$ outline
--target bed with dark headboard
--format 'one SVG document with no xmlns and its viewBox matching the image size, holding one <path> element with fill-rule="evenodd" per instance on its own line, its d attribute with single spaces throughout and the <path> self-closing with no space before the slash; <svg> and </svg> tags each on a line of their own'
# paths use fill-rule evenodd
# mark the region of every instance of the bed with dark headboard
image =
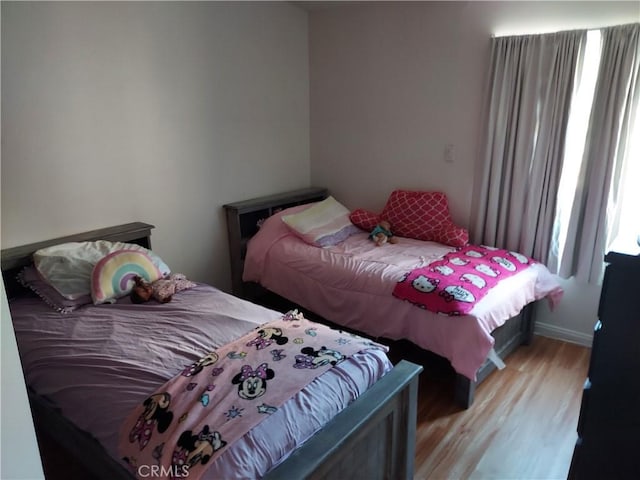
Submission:
<svg viewBox="0 0 640 480">
<path fill-rule="evenodd" d="M 9 298 L 25 290 L 17 281 L 16 276 L 22 268 L 33 263 L 33 253 L 42 248 L 69 242 L 79 242 L 90 241 L 98 239 L 116 242 L 124 242 L 133 243 L 151 249 L 151 231 L 155 226 L 141 222 L 132 222 L 112 227 L 103 228 L 24 245 L 3 249 L 1 259 L 3 276 Z"/>
<path fill-rule="evenodd" d="M 295 451 L 283 462 L 267 474 L 265 478 L 299 479 L 306 478 L 412 478 L 415 442 L 417 387 L 417 376 L 422 368 L 408 362 L 401 362 Z M 131 478 L 129 471 L 117 460 L 107 454 L 105 448 L 86 431 L 81 430 L 61 414 L 59 408 L 41 396 L 28 385 L 32 411 L 37 428 L 45 432 L 99 479 Z M 15 281 L 15 275 L 23 267 L 32 263 L 32 256 L 36 250 L 61 243 L 79 241 L 105 240 L 135 243 L 150 249 L 151 224 L 135 222 L 2 250 L 2 270 L 10 304 L 28 292 Z M 379 452 L 372 456 L 371 451 Z"/>
<path fill-rule="evenodd" d="M 377 287 L 381 282 L 367 284 L 365 278 L 384 279 L 386 289 L 391 275 L 368 269 L 374 263 L 396 267 L 395 260 L 408 264 L 410 257 L 423 264 L 432 251 L 434 242 L 425 242 L 412 238 L 401 238 L 396 245 L 375 247 L 363 230 L 339 242 L 321 248 L 304 240 L 281 221 L 283 214 L 290 217 L 305 211 L 302 205 L 322 201 L 329 196 L 327 189 L 312 188 L 305 190 L 252 199 L 226 205 L 235 293 L 257 302 L 278 305 L 282 298 L 309 311 L 334 325 L 377 338 L 389 338 L 399 341 L 402 349 L 408 342 L 446 358 L 456 367 L 449 352 L 425 347 L 428 338 L 449 338 L 461 345 L 463 337 L 469 340 L 459 351 L 474 347 L 481 336 L 486 344 L 489 331 L 494 343 L 493 352 L 478 363 L 474 375 L 456 370 L 454 400 L 465 409 L 473 403 L 475 387 L 500 365 L 499 361 L 521 345 L 530 343 L 533 335 L 534 323 L 532 319 L 533 300 L 529 299 L 513 307 L 496 306 L 495 310 L 511 310 L 506 316 L 500 311 L 500 319 L 480 320 L 474 315 L 464 315 L 464 320 L 450 319 L 451 324 L 463 321 L 473 327 L 464 331 L 448 331 L 446 326 L 433 330 L 433 324 L 441 325 L 444 317 L 427 310 L 414 307 Z M 380 333 L 388 323 L 403 325 L 388 336 Z M 497 304 L 509 305 L 518 288 L 514 288 Z M 472 330 L 483 332 L 465 337 L 458 335 Z M 399 282 L 403 275 L 394 271 L 394 281 Z M 539 277 L 546 275 L 541 265 Z M 259 228 L 254 224 L 259 217 Z M 522 290 L 531 288 L 529 283 Z"/>
</svg>

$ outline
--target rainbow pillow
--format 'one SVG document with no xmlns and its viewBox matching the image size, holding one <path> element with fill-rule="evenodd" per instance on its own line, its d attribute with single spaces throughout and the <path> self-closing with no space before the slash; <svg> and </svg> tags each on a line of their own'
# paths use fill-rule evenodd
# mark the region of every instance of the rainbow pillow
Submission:
<svg viewBox="0 0 640 480">
<path fill-rule="evenodd" d="M 94 304 L 113 303 L 116 299 L 129 294 L 134 286 L 134 277 L 138 275 L 148 282 L 152 282 L 162 278 L 162 273 L 154 263 L 150 256 L 140 251 L 132 250 L 120 250 L 104 256 L 94 267 L 91 278 L 91 294 Z"/>
</svg>

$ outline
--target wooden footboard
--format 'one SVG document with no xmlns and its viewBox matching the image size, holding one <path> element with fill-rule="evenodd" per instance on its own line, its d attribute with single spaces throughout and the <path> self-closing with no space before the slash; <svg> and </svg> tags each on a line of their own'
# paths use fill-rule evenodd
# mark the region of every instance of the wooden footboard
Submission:
<svg viewBox="0 0 640 480">
<path fill-rule="evenodd" d="M 108 455 L 100 443 L 92 436 L 76 427 L 56 408 L 48 401 L 29 390 L 29 397 L 32 413 L 37 431 L 45 435 L 64 450 L 86 470 L 92 474 L 91 478 L 98 480 L 130 480 L 134 478 L 124 466 Z"/>
<path fill-rule="evenodd" d="M 297 450 L 286 460 L 264 477 L 273 480 L 336 478 L 365 479 L 412 479 L 415 453 L 418 377 L 423 368 L 407 361 L 402 361 Z M 134 477 L 125 468 L 109 455 L 95 439 L 85 432 L 79 430 L 45 400 L 30 392 L 32 411 L 37 427 L 74 457 L 94 478 L 104 480 L 130 480 Z"/>
<path fill-rule="evenodd" d="M 339 414 L 324 428 L 291 455 L 288 460 L 265 477 L 270 480 L 342 478 L 370 480 L 381 479 L 408 480 L 413 478 L 413 467 L 415 452 L 418 376 L 423 367 L 402 360 L 394 369 L 363 394 L 355 403 Z"/>
</svg>

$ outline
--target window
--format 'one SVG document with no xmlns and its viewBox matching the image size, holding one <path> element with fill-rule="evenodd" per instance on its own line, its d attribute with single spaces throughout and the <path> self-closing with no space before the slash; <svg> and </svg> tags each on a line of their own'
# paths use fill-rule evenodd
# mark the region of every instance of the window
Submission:
<svg viewBox="0 0 640 480">
<path fill-rule="evenodd" d="M 630 143 L 627 149 L 622 175 L 622 181 L 619 186 L 620 190 L 620 199 L 617 206 L 612 206 L 612 214 L 619 219 L 614 225 L 612 237 L 608 243 L 608 249 L 619 250 L 632 250 L 635 246 L 640 245 L 640 214 L 639 210 L 640 202 L 640 108 L 637 108 L 631 135 L 629 139 Z M 617 209 L 619 215 L 614 215 Z"/>
<path fill-rule="evenodd" d="M 616 250 L 637 252 L 637 240 L 640 244 L 640 215 L 638 209 L 640 198 L 640 117 L 638 106 L 637 68 L 634 78 L 633 67 L 627 84 L 615 84 L 619 89 L 618 93 L 626 95 L 624 101 L 619 104 L 620 111 L 607 105 L 605 122 L 600 118 L 604 125 L 611 125 L 616 134 L 604 136 L 609 143 L 606 149 L 607 155 L 615 159 L 610 167 L 611 181 L 607 185 L 604 178 L 594 179 L 591 169 L 595 172 L 599 171 L 595 165 L 599 160 L 592 155 L 589 164 L 584 153 L 589 144 L 588 136 L 597 137 L 599 125 L 589 134 L 589 125 L 595 94 L 614 105 L 613 99 L 606 96 L 607 85 L 597 86 L 599 70 L 605 62 L 602 58 L 602 35 L 600 29 L 588 32 L 582 63 L 577 70 L 567 130 L 562 172 L 557 199 L 556 213 L 551 251 L 551 264 L 561 273 L 574 272 L 572 268 L 560 267 L 566 255 L 569 262 L 576 253 L 572 250 L 580 245 L 579 255 L 587 255 L 585 244 L 581 246 L 581 238 L 588 223 L 597 224 L 604 242 L 593 242 L 591 263 L 594 267 L 588 275 L 590 281 L 598 276 L 597 262 L 603 263 L 601 248 L 605 251 Z M 609 192 L 608 197 L 601 200 L 601 211 L 606 210 L 606 215 L 600 217 L 598 212 L 589 210 L 594 203 L 583 201 L 588 197 L 597 197 L 593 191 L 599 187 L 601 192 Z M 615 50 L 616 57 L 623 55 Z M 580 217 L 573 218 L 577 211 Z M 598 114 L 604 118 L 603 110 Z M 599 237 L 594 234 L 594 240 Z"/>
<path fill-rule="evenodd" d="M 578 179 L 584 152 L 586 138 L 592 106 L 601 52 L 601 36 L 599 30 L 593 30 L 588 32 L 582 67 L 577 73 L 567 129 L 563 165 L 557 199 L 555 230 L 552 248 L 552 254 L 556 256 L 558 266 L 562 261 L 562 255 L 566 241 L 568 228 L 573 208 L 572 208 L 576 190 L 578 186 Z"/>
</svg>

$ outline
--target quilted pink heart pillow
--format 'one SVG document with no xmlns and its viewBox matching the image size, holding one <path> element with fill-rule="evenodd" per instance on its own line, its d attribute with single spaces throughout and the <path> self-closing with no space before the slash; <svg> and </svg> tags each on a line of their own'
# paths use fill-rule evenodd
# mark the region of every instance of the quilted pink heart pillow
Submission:
<svg viewBox="0 0 640 480">
<path fill-rule="evenodd" d="M 435 230 L 430 234 L 431 238 L 430 240 L 447 245 L 458 247 L 466 246 L 469 242 L 469 235 L 468 230 L 451 223 L 451 224 L 439 230 Z"/>
<path fill-rule="evenodd" d="M 443 192 L 428 192 L 397 190 L 392 192 L 379 218 L 390 222 L 394 234 L 403 237 L 412 238 L 420 240 L 433 241 L 454 246 L 463 246 L 467 244 L 469 239 L 468 230 L 454 225 L 449 212 L 447 198 Z"/>
<path fill-rule="evenodd" d="M 349 217 L 352 223 L 358 227 L 364 230 L 369 232 L 373 230 L 379 222 L 381 220 L 379 215 L 373 212 L 363 209 L 356 209 L 350 213 Z"/>
</svg>

